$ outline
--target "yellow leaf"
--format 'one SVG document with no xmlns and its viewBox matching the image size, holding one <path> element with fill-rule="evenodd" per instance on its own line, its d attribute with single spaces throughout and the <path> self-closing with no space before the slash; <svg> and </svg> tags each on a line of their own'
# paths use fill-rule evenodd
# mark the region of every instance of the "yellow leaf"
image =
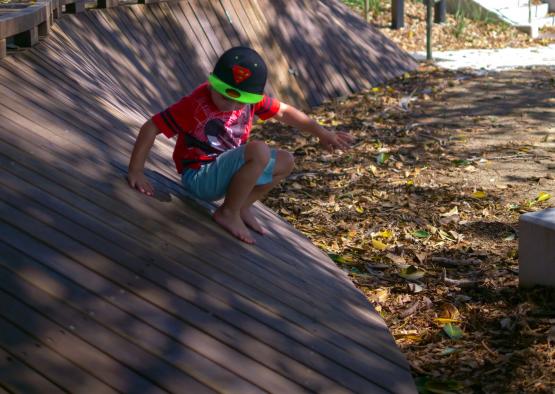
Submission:
<svg viewBox="0 0 555 394">
<path fill-rule="evenodd" d="M 382 242 L 378 240 L 372 239 L 372 246 L 377 249 L 381 251 L 387 249 L 387 245 Z"/>
<path fill-rule="evenodd" d="M 487 195 L 486 192 L 482 191 L 477 191 L 473 193 L 472 192 L 472 197 L 479 199 L 483 199 L 486 198 Z"/>
<path fill-rule="evenodd" d="M 440 325 L 442 325 L 450 323 L 458 323 L 461 321 L 457 319 L 445 318 L 435 318 L 434 321 Z"/>
<path fill-rule="evenodd" d="M 376 234 L 377 237 L 382 237 L 380 238 L 388 239 L 392 237 L 393 235 L 394 234 L 390 231 L 388 230 L 383 230 Z"/>
<path fill-rule="evenodd" d="M 375 87 L 371 89 L 372 92 L 377 93 L 381 91 L 381 88 L 377 87 Z"/>
<path fill-rule="evenodd" d="M 260 119 L 258 119 L 256 123 L 259 124 L 263 124 L 266 122 L 264 120 Z"/>
<path fill-rule="evenodd" d="M 412 180 L 407 180 L 406 185 L 409 186 L 414 186 L 414 181 Z"/>
<path fill-rule="evenodd" d="M 538 196 L 536 197 L 536 201 L 540 202 L 548 200 L 552 197 L 549 193 L 544 192 L 540 192 Z"/>
<path fill-rule="evenodd" d="M 361 207 L 357 207 L 359 206 L 355 207 L 355 210 L 360 214 L 362 214 L 364 211 L 365 210 Z"/>
</svg>

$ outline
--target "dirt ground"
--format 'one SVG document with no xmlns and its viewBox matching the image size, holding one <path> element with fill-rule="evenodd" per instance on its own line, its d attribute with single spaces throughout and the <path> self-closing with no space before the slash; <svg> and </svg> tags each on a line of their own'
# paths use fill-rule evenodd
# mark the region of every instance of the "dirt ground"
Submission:
<svg viewBox="0 0 555 394">
<path fill-rule="evenodd" d="M 354 148 L 348 152 L 328 154 L 319 150 L 315 140 L 291 131 L 293 138 L 278 125 L 270 122 L 257 126 L 255 136 L 296 153 L 296 171 L 281 188 L 273 192 L 265 202 L 310 238 L 351 275 L 353 281 L 382 315 L 409 361 L 420 392 L 539 392 L 554 393 L 555 386 L 555 290 L 543 288 L 524 290 L 518 289 L 518 221 L 520 214 L 555 206 L 555 104 L 555 69 L 540 68 L 493 73 L 442 70 L 430 65 L 422 65 L 418 71 L 404 76 L 386 86 L 374 87 L 369 91 L 323 105 L 311 114 L 329 128 L 350 132 L 355 138 Z"/>
</svg>

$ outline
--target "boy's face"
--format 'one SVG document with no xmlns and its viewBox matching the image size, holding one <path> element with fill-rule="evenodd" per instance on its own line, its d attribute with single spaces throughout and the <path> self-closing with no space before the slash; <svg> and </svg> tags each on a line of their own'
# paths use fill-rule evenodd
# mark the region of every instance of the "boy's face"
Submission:
<svg viewBox="0 0 555 394">
<path fill-rule="evenodd" d="M 211 88 L 210 90 L 211 96 L 213 102 L 220 111 L 224 112 L 235 111 L 243 109 L 246 105 L 246 104 L 230 99 L 227 97 L 222 95 Z"/>
</svg>

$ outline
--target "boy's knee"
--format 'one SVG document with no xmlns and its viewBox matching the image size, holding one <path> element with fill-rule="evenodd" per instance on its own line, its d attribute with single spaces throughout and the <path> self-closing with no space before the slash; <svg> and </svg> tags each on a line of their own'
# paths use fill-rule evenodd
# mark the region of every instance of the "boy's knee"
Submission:
<svg viewBox="0 0 555 394">
<path fill-rule="evenodd" d="M 270 159 L 271 155 L 270 149 L 267 144 L 261 141 L 254 141 L 247 144 L 245 150 L 245 161 L 253 161 L 262 166 L 266 166 Z"/>
<path fill-rule="evenodd" d="M 292 171 L 294 167 L 294 156 L 290 152 L 282 150 L 278 150 L 276 153 L 276 163 L 275 172 L 283 177 L 288 176 Z"/>
</svg>

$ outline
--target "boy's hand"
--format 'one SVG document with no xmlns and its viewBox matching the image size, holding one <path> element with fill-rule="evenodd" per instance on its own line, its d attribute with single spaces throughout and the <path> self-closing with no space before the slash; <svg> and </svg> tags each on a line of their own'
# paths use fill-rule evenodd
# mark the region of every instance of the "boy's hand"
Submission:
<svg viewBox="0 0 555 394">
<path fill-rule="evenodd" d="M 149 196 L 154 196 L 154 189 L 142 172 L 134 173 L 136 172 L 129 172 L 127 177 L 129 185 L 133 188 Z"/>
<path fill-rule="evenodd" d="M 351 135 L 345 132 L 334 132 L 324 129 L 321 135 L 319 135 L 320 144 L 328 151 L 333 152 L 334 149 L 339 149 L 343 150 L 350 149 L 353 138 Z"/>
</svg>

